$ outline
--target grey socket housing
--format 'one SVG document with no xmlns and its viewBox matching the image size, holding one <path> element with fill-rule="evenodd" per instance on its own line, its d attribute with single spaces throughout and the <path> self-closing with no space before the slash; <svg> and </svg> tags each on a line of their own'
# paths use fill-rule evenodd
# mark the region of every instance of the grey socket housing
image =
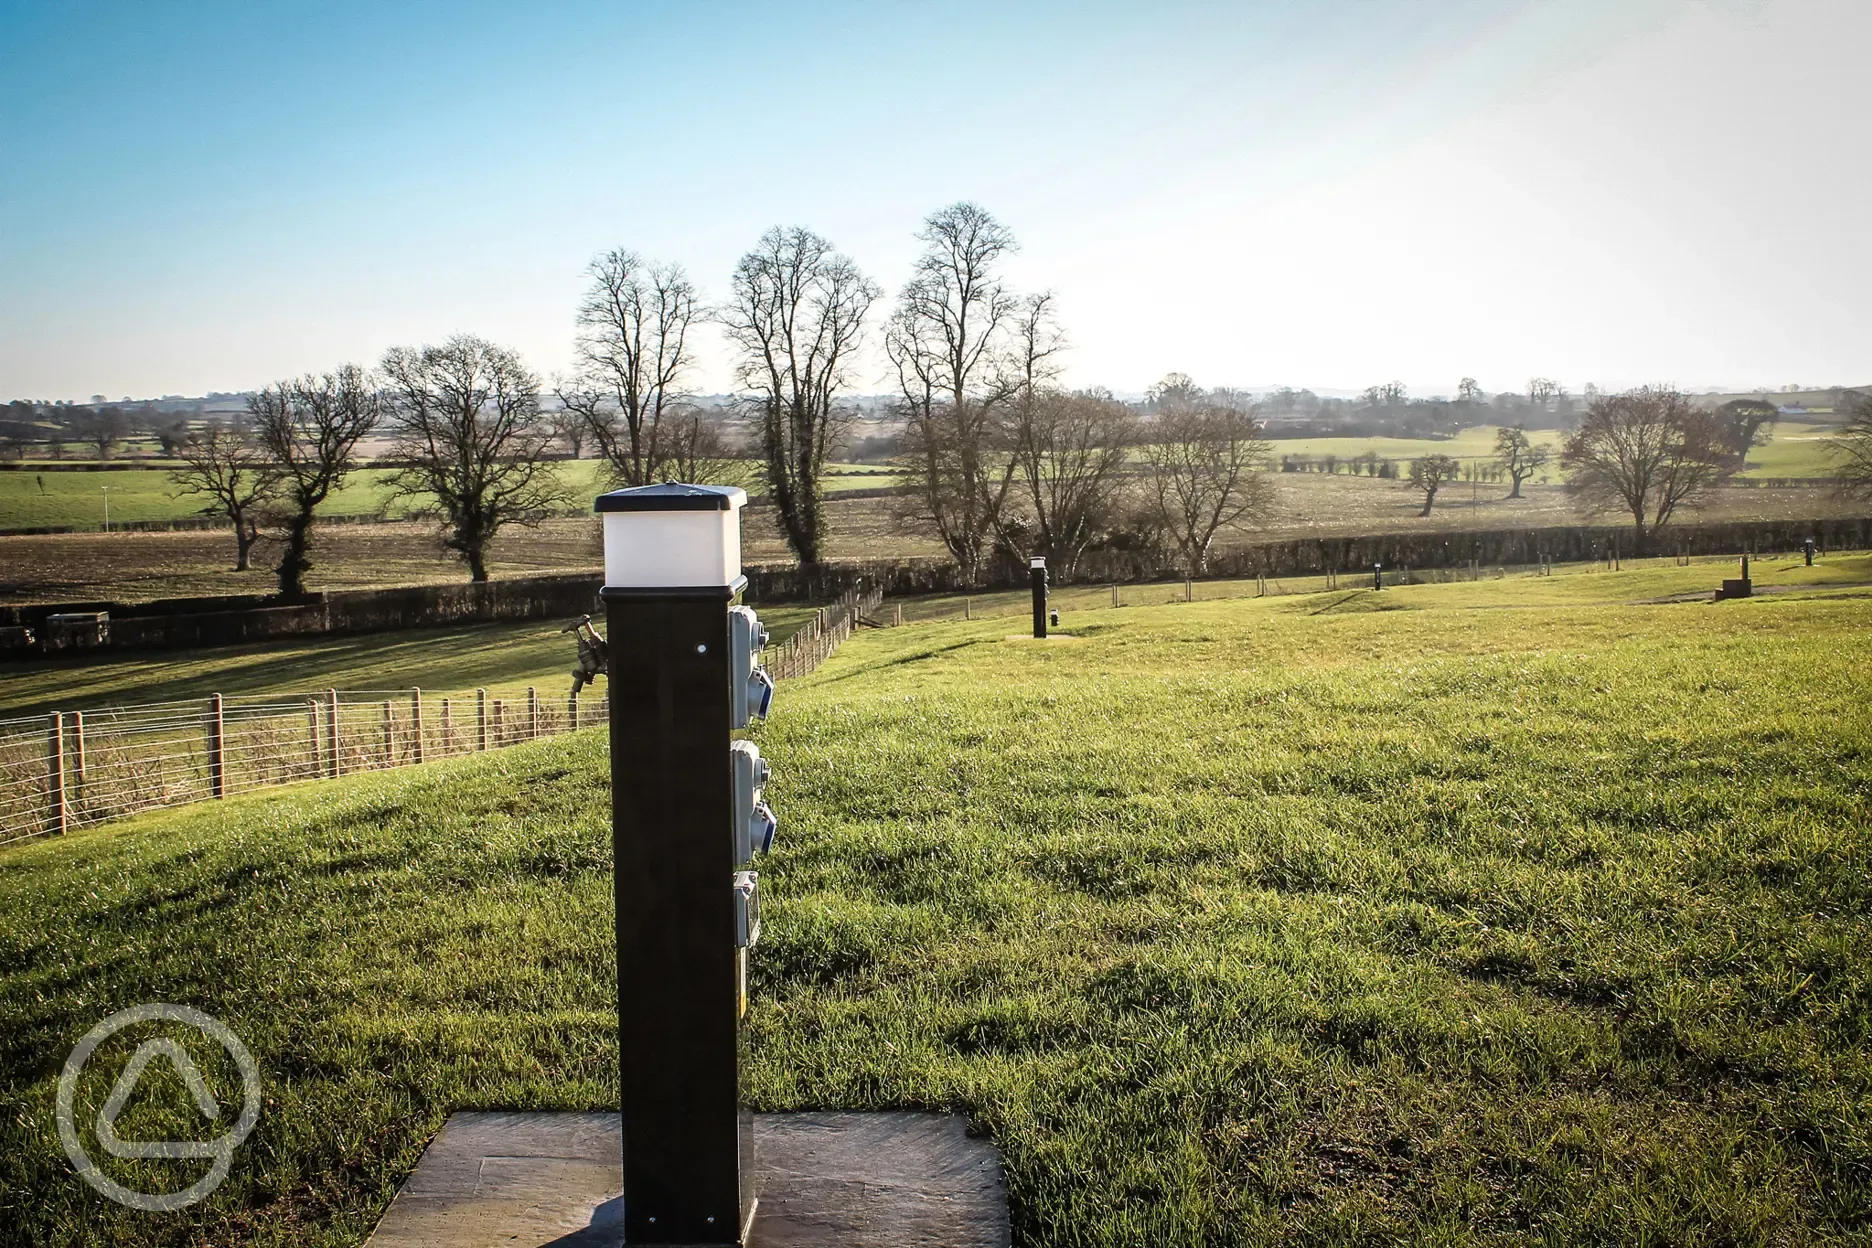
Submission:
<svg viewBox="0 0 1872 1248">
<path fill-rule="evenodd" d="M 750 862 L 756 853 L 765 853 L 771 850 L 777 830 L 777 819 L 762 798 L 762 789 L 770 774 L 768 765 L 753 742 L 738 740 L 730 745 L 733 786 L 733 804 L 731 828 L 734 863 Z"/>
<path fill-rule="evenodd" d="M 746 728 L 752 718 L 767 718 L 774 691 L 774 683 L 770 675 L 759 664 L 759 654 L 767 643 L 768 633 L 751 608 L 735 607 L 729 610 L 730 639 L 729 644 L 731 708 L 731 728 Z"/>
<path fill-rule="evenodd" d="M 760 915 L 758 893 L 758 872 L 742 871 L 734 875 L 735 905 L 735 947 L 745 949 L 752 948 L 757 942 L 760 932 Z"/>
</svg>

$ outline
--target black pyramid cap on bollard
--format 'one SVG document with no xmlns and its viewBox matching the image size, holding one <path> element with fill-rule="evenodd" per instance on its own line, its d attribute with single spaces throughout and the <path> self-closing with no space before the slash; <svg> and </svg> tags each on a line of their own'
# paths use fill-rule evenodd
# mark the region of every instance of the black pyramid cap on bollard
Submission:
<svg viewBox="0 0 1872 1248">
<path fill-rule="evenodd" d="M 739 487 L 669 483 L 620 489 L 600 495 L 595 499 L 594 512 L 671 511 L 725 511 L 746 503 L 746 493 Z"/>
</svg>

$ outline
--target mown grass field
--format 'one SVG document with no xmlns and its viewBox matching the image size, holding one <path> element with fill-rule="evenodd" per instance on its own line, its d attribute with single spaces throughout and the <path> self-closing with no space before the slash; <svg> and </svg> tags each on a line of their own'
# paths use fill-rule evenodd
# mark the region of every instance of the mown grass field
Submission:
<svg viewBox="0 0 1872 1248">
<path fill-rule="evenodd" d="M 1872 598 L 1818 587 L 1738 603 L 1581 606 L 1540 597 L 1570 578 L 1518 582 L 1539 605 L 1478 604 L 1516 581 L 1072 611 L 1073 641 L 1010 640 L 1006 617 L 862 632 L 812 676 L 787 683 L 759 742 L 773 761 L 781 846 L 762 866 L 766 932 L 754 960 L 750 1093 L 758 1109 L 928 1107 L 967 1114 L 1003 1148 L 1021 1245 L 1369 1244 L 1847 1244 L 1872 1236 L 1872 818 Z M 598 1108 L 614 1103 L 609 856 L 602 736 L 588 732 L 486 755 L 161 814 L 0 854 L 0 1242 L 41 1245 L 357 1245 L 449 1111 L 470 1108 Z M 224 1018 L 260 1059 L 267 1105 L 227 1184 L 201 1207 L 159 1218 L 111 1206 L 75 1180 L 50 1127 L 56 1073 L 75 1039 L 112 1010 L 147 1000 L 183 1001 Z M 124 1118 L 124 1133 L 157 1136 L 190 1122 L 179 1087 L 157 1087 Z M 79 1106 L 95 1107 L 138 1035 L 100 1049 Z M 183 1163 L 110 1163 L 119 1176 Z"/>
</svg>

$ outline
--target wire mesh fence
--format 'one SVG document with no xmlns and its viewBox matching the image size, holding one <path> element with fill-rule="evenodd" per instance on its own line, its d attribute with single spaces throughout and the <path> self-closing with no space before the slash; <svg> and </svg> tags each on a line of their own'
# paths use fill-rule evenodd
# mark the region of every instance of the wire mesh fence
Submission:
<svg viewBox="0 0 1872 1248">
<path fill-rule="evenodd" d="M 477 689 L 440 694 L 416 688 L 230 696 L 56 713 L 0 721 L 0 844 L 80 827 L 148 809 L 230 796 L 273 785 L 404 766 L 501 747 L 603 723 L 610 712 L 607 697 L 548 694 L 529 686 L 524 691 Z M 785 642 L 768 648 L 764 660 L 776 679 L 804 675 L 836 650 L 860 619 L 880 615 L 881 593 L 853 590 L 825 608 Z"/>
<path fill-rule="evenodd" d="M 498 696 L 485 689 L 442 694 L 421 690 L 327 690 L 315 693 L 224 697 L 68 712 L 0 721 L 0 844 L 96 823 L 137 811 L 248 792 L 265 786 L 401 766 L 503 746 L 603 722 L 609 707 L 604 696 L 556 696 L 533 689 Z"/>
</svg>

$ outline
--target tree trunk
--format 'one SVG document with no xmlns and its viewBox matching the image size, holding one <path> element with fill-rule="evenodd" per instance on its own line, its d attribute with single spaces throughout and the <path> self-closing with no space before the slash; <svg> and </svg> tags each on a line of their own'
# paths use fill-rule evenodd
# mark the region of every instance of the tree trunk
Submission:
<svg viewBox="0 0 1872 1248">
<path fill-rule="evenodd" d="M 1419 518 L 1427 517 L 1431 514 L 1435 493 L 1430 491 L 1426 496 L 1425 504 L 1419 514 Z"/>
<path fill-rule="evenodd" d="M 304 575 L 312 566 L 308 556 L 309 532 L 313 518 L 309 512 L 292 516 L 287 523 L 285 549 L 276 571 L 280 595 L 286 597 L 302 597 L 306 592 Z"/>
<path fill-rule="evenodd" d="M 237 560 L 236 571 L 248 571 L 250 567 L 250 552 L 257 538 L 257 526 L 243 516 L 236 515 L 234 519 L 237 548 Z"/>
<path fill-rule="evenodd" d="M 1517 499 L 1522 498 L 1522 490 L 1523 478 L 1519 475 L 1512 475 L 1513 486 L 1508 499 Z"/>
<path fill-rule="evenodd" d="M 465 554 L 471 570 L 471 582 L 486 582 L 489 578 L 482 548 L 477 544 L 469 549 Z"/>
</svg>

